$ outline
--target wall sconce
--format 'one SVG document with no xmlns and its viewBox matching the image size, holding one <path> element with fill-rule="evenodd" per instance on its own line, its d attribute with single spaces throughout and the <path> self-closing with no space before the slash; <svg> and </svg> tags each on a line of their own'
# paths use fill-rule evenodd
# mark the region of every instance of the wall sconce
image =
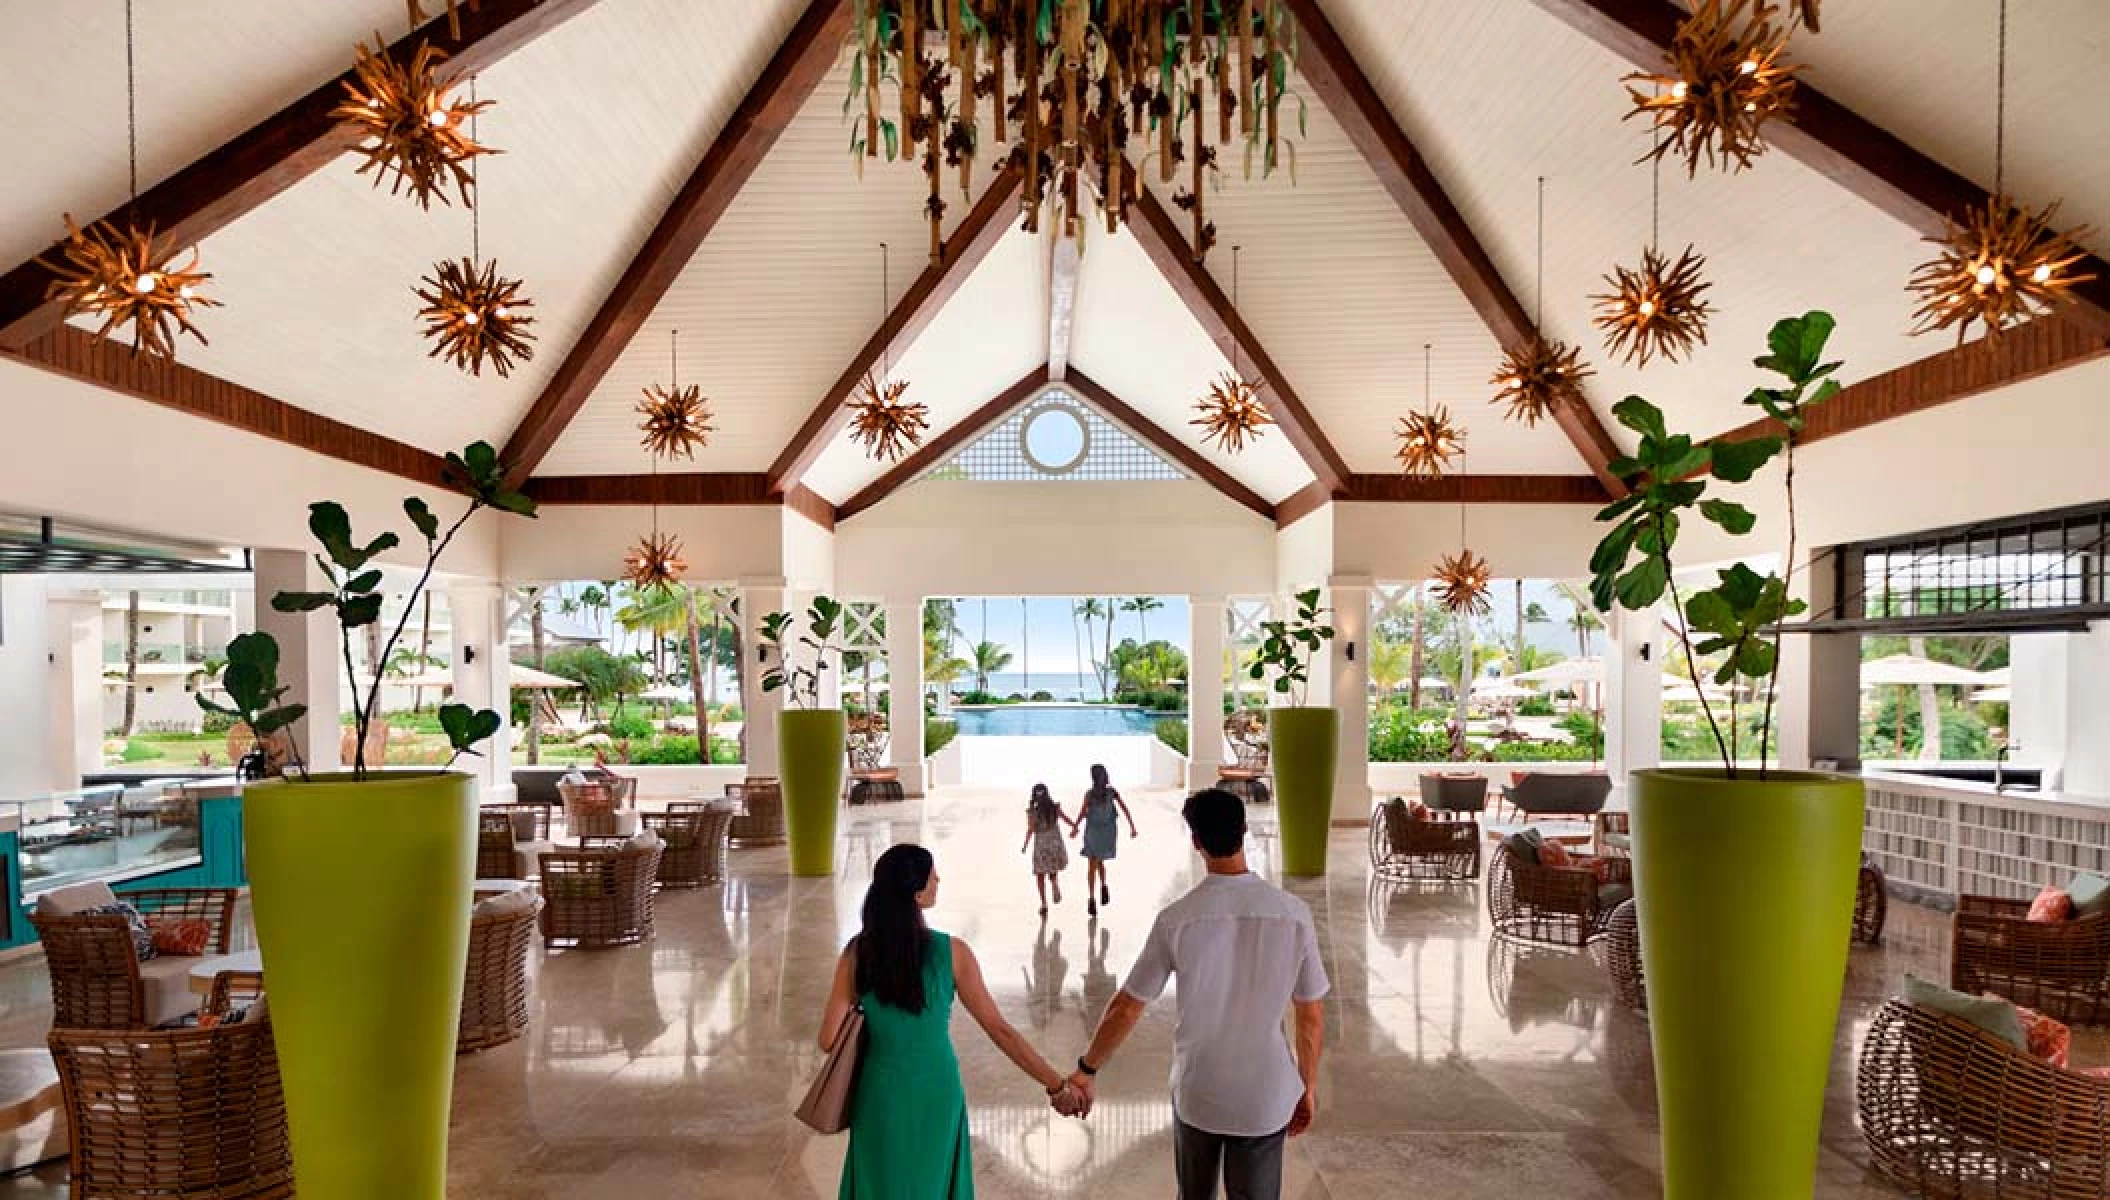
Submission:
<svg viewBox="0 0 2110 1200">
<path fill-rule="evenodd" d="M 1356 654 L 1355 643 L 1351 640 L 1346 643 L 1345 650 L 1345 657 L 1348 662 L 1354 662 Z"/>
<path fill-rule="evenodd" d="M 474 646 L 463 646 L 463 660 L 465 664 L 473 665 L 476 660 L 476 652 Z"/>
<path fill-rule="evenodd" d="M 768 660 L 767 657 L 767 646 L 758 644 L 756 648 L 758 664 L 766 665 Z"/>
<path fill-rule="evenodd" d="M 1638 649 L 1638 656 L 1640 660 L 1645 663 L 1652 660 L 1653 647 L 1651 643 L 1643 642 Z"/>
</svg>

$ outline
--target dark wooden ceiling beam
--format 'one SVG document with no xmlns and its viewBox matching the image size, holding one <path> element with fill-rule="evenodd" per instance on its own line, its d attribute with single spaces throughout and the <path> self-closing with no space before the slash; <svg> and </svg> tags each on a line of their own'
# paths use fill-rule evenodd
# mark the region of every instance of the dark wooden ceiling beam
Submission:
<svg viewBox="0 0 2110 1200">
<path fill-rule="evenodd" d="M 1049 380 L 1060 381 L 1064 379 L 1068 366 L 1081 264 L 1081 247 L 1078 239 L 1058 236 L 1051 239 L 1047 373 Z"/>
<path fill-rule="evenodd" d="M 930 263 L 897 301 L 882 322 L 822 397 L 769 469 L 770 489 L 779 494 L 798 483 L 825 449 L 829 441 L 846 429 L 849 419 L 846 403 L 863 377 L 885 357 L 898 359 L 945 306 L 1010 227 L 1006 218 L 1015 213 L 1021 176 L 1007 167 L 995 177 L 950 236 L 945 239 L 939 261 Z"/>
<path fill-rule="evenodd" d="M 1599 480 L 1589 475 L 1467 475 L 1432 480 L 1395 475 L 1366 473 L 1351 476 L 1342 492 L 1335 494 L 1314 483 L 1276 504 L 1276 527 L 1285 528 L 1333 502 L 1398 504 L 1606 504 L 1611 498 Z"/>
<path fill-rule="evenodd" d="M 1049 376 L 1048 368 L 1036 367 L 965 417 L 929 439 L 878 478 L 836 508 L 837 520 L 846 520 L 873 507 L 890 495 L 936 466 L 957 449 L 1031 399 L 1046 386 Z"/>
<path fill-rule="evenodd" d="M 1768 142 L 1926 236 L 1941 234 L 1945 217 L 1953 219 L 1985 204 L 1988 192 L 1805 82 L 1798 83 L 1791 108 L 1768 126 Z M 1540 6 L 1634 65 L 1649 70 L 1660 69 L 1685 12 L 1669 0 L 1534 0 Z M 2094 331 L 2110 336 L 2110 264 L 2091 254 L 2075 270 L 2094 273 L 2095 279 L 2073 289 L 2079 302 L 2063 313 Z"/>
<path fill-rule="evenodd" d="M 3 354 L 7 359 L 359 466 L 386 472 L 426 485 L 449 487 L 442 456 L 341 422 L 188 366 L 149 355 L 134 355 L 127 346 L 98 338 L 71 325 L 61 324 L 20 350 Z"/>
<path fill-rule="evenodd" d="M 1846 386 L 1832 399 L 1810 411 L 1798 443 L 1802 445 L 1852 432 L 2096 359 L 2110 353 L 2110 338 L 2080 323 L 2058 317 L 2035 320 L 2008 331 L 1999 340 L 1979 339 L 1905 364 Z M 1762 435 L 1777 436 L 1785 432 L 1778 423 L 1767 417 L 1725 433 L 1721 438 L 1735 440 Z"/>
<path fill-rule="evenodd" d="M 1278 367 L 1206 268 L 1196 261 L 1174 219 L 1147 187 L 1132 210 L 1136 217 L 1127 226 L 1168 283 L 1228 360 L 1237 363 L 1241 356 L 1252 380 L 1264 385 L 1263 396 L 1273 419 L 1316 478 L 1330 490 L 1338 490 L 1352 473 Z"/>
<path fill-rule="evenodd" d="M 347 70 L 147 190 L 132 202 L 101 217 L 119 226 L 131 221 L 150 223 L 177 247 L 192 246 L 309 176 L 355 145 L 357 139 L 329 115 L 343 97 Z M 388 47 L 389 56 L 407 63 L 421 43 L 429 41 L 450 54 L 449 69 L 462 74 L 478 74 L 599 0 L 482 0 L 481 6 L 460 8 L 461 38 L 451 38 L 444 13 Z M 45 298 L 53 275 L 46 263 L 61 260 L 60 242 L 0 277 L 0 349 L 20 349 L 57 325 L 63 317 L 60 305 Z"/>
<path fill-rule="evenodd" d="M 829 72 L 841 50 L 853 14 L 850 0 L 812 0 L 721 130 L 506 443 L 504 454 L 516 481 L 528 478 L 546 456 L 665 296 L 758 167 Z"/>
<path fill-rule="evenodd" d="M 1535 322 L 1513 292 L 1423 156 L 1398 123 L 1324 13 L 1318 0 L 1285 0 L 1300 29 L 1298 69 L 1424 242 L 1505 350 L 1527 345 L 1538 336 Z M 1621 452 L 1587 401 L 1556 409 L 1556 420 L 1592 473 L 1616 495 L 1625 489 L 1608 465 Z"/>
<path fill-rule="evenodd" d="M 561 505 L 776 506 L 782 501 L 769 495 L 766 473 L 758 472 L 714 473 L 690 472 L 686 473 L 534 477 L 522 484 L 522 490 L 540 504 Z"/>
<path fill-rule="evenodd" d="M 1275 506 L 1237 480 L 1203 453 L 1171 435 L 1155 422 L 1080 371 L 1071 369 L 1064 385 L 1112 420 L 1190 473 L 1196 476 L 1234 502 L 1270 520 L 1276 518 Z"/>
</svg>

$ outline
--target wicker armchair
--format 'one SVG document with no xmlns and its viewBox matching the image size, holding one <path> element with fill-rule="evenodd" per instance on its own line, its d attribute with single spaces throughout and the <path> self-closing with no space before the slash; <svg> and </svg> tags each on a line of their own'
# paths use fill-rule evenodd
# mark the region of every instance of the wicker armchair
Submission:
<svg viewBox="0 0 2110 1200">
<path fill-rule="evenodd" d="M 1647 1001 L 1636 900 L 1629 898 L 1616 905 L 1607 916 L 1600 948 L 1615 996 L 1630 1010 L 1646 1013 Z"/>
<path fill-rule="evenodd" d="M 1852 940 L 1871 945 L 1879 944 L 1887 919 L 1887 878 L 1879 866 L 1865 857 L 1859 870 L 1855 909 L 1852 930 Z"/>
<path fill-rule="evenodd" d="M 656 843 L 645 846 L 617 845 L 545 852 L 540 858 L 544 905 L 539 920 L 546 947 L 568 942 L 584 948 L 635 943 L 649 939 L 653 933 L 653 898 L 663 847 Z"/>
<path fill-rule="evenodd" d="M 787 836 L 780 781 L 773 778 L 751 777 L 742 784 L 727 784 L 726 797 L 734 802 L 738 811 L 731 825 L 730 837 L 733 846 L 744 847 L 784 844 Z"/>
<path fill-rule="evenodd" d="M 1876 1171 L 1913 1195 L 1941 1200 L 2093 1200 L 2110 1196 L 2110 1080 L 2054 1066 L 1965 1021 L 1894 999 L 1878 1010 L 1863 1043 L 1855 1087 L 1859 1122 Z"/>
<path fill-rule="evenodd" d="M 1600 811 L 1593 816 L 1593 852 L 1599 856 L 1631 858 L 1632 852 L 1631 811 Z"/>
<path fill-rule="evenodd" d="M 472 916 L 461 1015 L 456 1050 L 460 1054 L 492 1048 L 517 1039 L 527 1032 L 529 995 L 528 958 L 542 903 L 538 898 L 535 904 L 515 912 Z"/>
<path fill-rule="evenodd" d="M 1618 858 L 1594 859 L 1579 855 L 1577 865 L 1554 867 L 1522 860 L 1507 844 L 1493 855 L 1488 870 L 1488 901 L 1490 916 L 1498 933 L 1523 940 L 1581 947 L 1603 934 L 1612 909 L 1632 895 L 1630 861 Z M 1601 880 L 1597 866 L 1605 871 Z"/>
<path fill-rule="evenodd" d="M 476 877 L 486 879 L 525 878 L 534 872 L 537 857 L 544 850 L 554 848 L 551 830 L 555 805 L 540 803 L 485 806 L 479 809 L 479 833 Z"/>
<path fill-rule="evenodd" d="M 557 789 L 565 809 L 567 833 L 572 837 L 617 835 L 619 831 L 617 813 L 635 808 L 635 778 L 616 776 L 597 776 L 583 783 L 557 783 Z"/>
<path fill-rule="evenodd" d="M 1481 834 L 1477 820 L 1436 815 L 1423 819 L 1415 819 L 1396 801 L 1377 806 L 1370 819 L 1368 840 L 1372 877 L 1393 882 L 1424 880 L 1470 881 L 1478 878 L 1481 862 Z"/>
<path fill-rule="evenodd" d="M 74 1029 L 144 1029 L 172 1020 L 196 1008 L 189 991 L 188 972 L 196 959 L 172 956 L 140 963 L 124 918 L 116 914 L 54 914 L 34 911 L 30 918 L 42 942 L 52 987 L 54 1027 Z M 151 918 L 199 920 L 211 927 L 208 954 L 227 954 L 231 949 L 237 888 L 172 888 L 127 892 L 118 897 Z"/>
<path fill-rule="evenodd" d="M 2031 902 L 1965 894 L 1952 919 L 1951 986 L 1972 995 L 1989 991 L 2071 1024 L 2110 1024 L 2110 914 L 2096 914 L 2058 923 L 2041 923 L 2025 920 Z"/>
<path fill-rule="evenodd" d="M 122 1031 L 57 1028 L 48 1037 L 60 1078 L 71 1140 L 69 1186 L 76 1197 L 153 1197 L 165 1200 L 266 1200 L 294 1195 L 292 1161 L 277 1056 L 269 1023 L 256 1021 L 187 1029 Z M 216 981 L 215 996 L 230 996 L 241 990 Z"/>
<path fill-rule="evenodd" d="M 722 882 L 725 870 L 727 840 L 733 816 L 729 811 L 684 809 L 641 814 L 642 827 L 655 831 L 665 845 L 659 869 L 659 882 L 662 887 L 694 887 Z"/>
</svg>

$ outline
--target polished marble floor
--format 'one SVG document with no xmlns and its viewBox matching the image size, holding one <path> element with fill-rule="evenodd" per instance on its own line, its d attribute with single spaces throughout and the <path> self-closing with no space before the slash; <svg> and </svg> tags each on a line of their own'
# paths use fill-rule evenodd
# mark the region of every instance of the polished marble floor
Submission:
<svg viewBox="0 0 2110 1200">
<path fill-rule="evenodd" d="M 657 941 L 637 948 L 538 954 L 533 1030 L 523 1042 L 460 1060 L 455 1105 L 451 1194 L 495 1200 L 697 1197 L 833 1197 L 845 1139 L 811 1136 L 788 1115 L 820 1057 L 812 1039 L 837 949 L 852 930 L 871 861 L 892 842 L 915 839 L 934 849 L 943 885 L 932 923 L 969 941 L 1009 1017 L 1057 1062 L 1073 1059 L 1142 941 L 1155 908 L 1186 889 L 1199 872 L 1169 792 L 1131 796 L 1141 832 L 1113 865 L 1114 902 L 1095 923 L 1084 912 L 1080 863 L 1062 905 L 1040 920 L 1020 845 L 1022 796 L 952 788 L 934 800 L 850 813 L 836 880 L 790 880 L 782 850 L 738 851 L 726 886 L 661 896 Z M 1332 981 L 1318 1125 L 1289 1151 L 1285 1195 L 1297 1200 L 1428 1195 L 1446 1200 L 1649 1197 L 1659 1194 L 1646 1025 L 1617 1007 L 1591 954 L 1520 946 L 1492 938 L 1477 885 L 1413 892 L 1369 887 L 1362 833 L 1336 831 L 1330 878 L 1291 885 L 1313 908 Z M 1100 1105 L 1088 1122 L 1061 1120 L 961 1013 L 953 1022 L 970 1098 L 978 1195 L 990 1200 L 1030 1197 L 1169 1198 L 1171 1115 L 1165 1089 L 1172 1016 L 1168 997 L 1103 1075 Z M 1867 1176 L 1851 1115 L 1851 1058 L 1867 1016 L 1908 971 L 1945 976 L 1946 920 L 1929 911 L 1895 903 L 1884 947 L 1855 949 L 1824 1138 L 1821 1198 L 1894 1196 Z M 0 1047 L 40 1044 L 50 1015 L 40 960 L 0 967 Z M 64 1195 L 62 1169 L 0 1184 L 0 1197 Z M 1256 810 L 1255 867 L 1274 875 L 1268 810 Z M 2110 1061 L 2110 1042 L 2087 1034 L 2075 1046 L 2077 1061 Z"/>
</svg>

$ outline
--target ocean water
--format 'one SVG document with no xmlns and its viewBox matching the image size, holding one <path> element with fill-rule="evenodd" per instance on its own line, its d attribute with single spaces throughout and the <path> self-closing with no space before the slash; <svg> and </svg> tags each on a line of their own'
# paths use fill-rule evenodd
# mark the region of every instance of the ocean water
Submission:
<svg viewBox="0 0 2110 1200">
<path fill-rule="evenodd" d="M 1048 691 L 1057 701 L 1090 701 L 1104 698 L 1093 673 L 1088 668 L 1081 677 L 1075 672 L 1058 673 L 1037 671 L 1029 673 L 1012 671 L 992 673 L 989 678 L 989 691 L 998 696 L 1020 695 L 1030 696 L 1037 691 Z M 974 677 L 970 674 L 953 685 L 956 692 L 964 693 L 974 687 Z"/>
<path fill-rule="evenodd" d="M 1153 736 L 1157 715 L 1132 707 L 1025 704 L 954 710 L 961 737 L 991 736 L 1004 737 L 1033 736 L 1068 737 Z"/>
</svg>

